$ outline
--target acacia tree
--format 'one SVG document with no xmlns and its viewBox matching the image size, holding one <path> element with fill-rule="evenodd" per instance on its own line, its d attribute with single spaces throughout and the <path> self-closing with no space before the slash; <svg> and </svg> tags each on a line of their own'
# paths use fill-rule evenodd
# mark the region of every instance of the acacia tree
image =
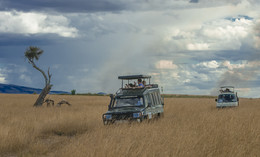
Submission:
<svg viewBox="0 0 260 157">
<path fill-rule="evenodd" d="M 27 48 L 24 54 L 29 63 L 37 70 L 41 72 L 45 80 L 45 86 L 42 90 L 38 98 L 34 104 L 33 106 L 37 107 L 40 106 L 44 103 L 44 100 L 47 95 L 50 92 L 52 85 L 51 83 L 50 85 L 51 75 L 49 71 L 49 67 L 48 69 L 47 76 L 44 71 L 37 66 L 36 67 L 35 61 L 39 60 L 39 58 L 43 53 L 44 51 L 39 48 L 34 46 L 31 46 Z"/>
</svg>

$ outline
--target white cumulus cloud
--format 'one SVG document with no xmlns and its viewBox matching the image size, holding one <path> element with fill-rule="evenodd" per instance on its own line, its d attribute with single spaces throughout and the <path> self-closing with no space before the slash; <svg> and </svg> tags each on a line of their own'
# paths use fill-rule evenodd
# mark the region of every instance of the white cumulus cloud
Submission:
<svg viewBox="0 0 260 157">
<path fill-rule="evenodd" d="M 0 83 L 6 83 L 6 79 L 4 75 L 4 73 L 3 75 L 1 71 L 3 71 L 0 67 Z"/>
<path fill-rule="evenodd" d="M 219 63 L 217 61 L 213 60 L 214 61 L 204 62 L 203 62 L 196 64 L 196 68 L 198 66 L 201 66 L 209 68 L 218 68 L 219 67 Z"/>
<path fill-rule="evenodd" d="M 61 15 L 49 15 L 40 13 L 32 12 L 28 13 L 15 11 L 4 11 L 0 12 L 0 33 L 5 33 L 26 34 L 42 34 L 51 33 L 56 34 L 63 37 L 71 37 L 73 38 L 77 36 L 78 31 L 76 28 L 72 27 L 69 26 L 69 20 L 65 17 Z"/>
<path fill-rule="evenodd" d="M 230 61 L 224 61 L 222 64 L 223 66 L 228 68 L 229 70 L 233 70 L 235 67 L 235 69 L 240 68 L 244 68 L 245 66 L 245 64 L 231 64 Z"/>
<path fill-rule="evenodd" d="M 176 69 L 177 67 L 177 65 L 173 64 L 173 62 L 169 60 L 162 60 L 158 61 L 155 65 L 156 69 Z"/>
<path fill-rule="evenodd" d="M 0 83 L 5 83 L 6 82 L 5 77 L 0 76 Z"/>
<path fill-rule="evenodd" d="M 209 45 L 206 43 L 191 43 L 187 45 L 187 49 L 190 50 L 208 50 L 209 49 Z"/>
</svg>

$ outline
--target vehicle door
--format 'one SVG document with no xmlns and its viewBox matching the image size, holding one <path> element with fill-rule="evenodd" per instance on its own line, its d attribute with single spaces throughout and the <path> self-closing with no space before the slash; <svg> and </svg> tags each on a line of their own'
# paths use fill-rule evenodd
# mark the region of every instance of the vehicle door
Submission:
<svg viewBox="0 0 260 157">
<path fill-rule="evenodd" d="M 161 94 L 157 91 L 156 90 L 153 94 L 154 99 L 155 103 L 156 113 L 160 113 L 163 112 L 163 107 L 160 95 Z"/>
<path fill-rule="evenodd" d="M 146 114 L 148 119 L 151 119 L 153 116 L 155 109 L 156 109 L 155 106 L 152 95 L 152 93 L 147 93 L 144 97 L 147 107 L 146 106 L 145 114 Z"/>
<path fill-rule="evenodd" d="M 162 108 L 161 101 L 157 91 L 155 91 L 151 93 L 152 100 L 154 105 L 153 108 L 153 113 L 154 115 L 159 113 L 163 111 L 161 111 Z"/>
</svg>

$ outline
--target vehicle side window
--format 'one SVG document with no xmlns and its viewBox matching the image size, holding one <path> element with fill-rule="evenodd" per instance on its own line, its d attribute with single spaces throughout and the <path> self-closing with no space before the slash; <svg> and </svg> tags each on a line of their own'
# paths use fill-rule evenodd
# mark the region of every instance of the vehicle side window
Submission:
<svg viewBox="0 0 260 157">
<path fill-rule="evenodd" d="M 158 105 L 161 104 L 162 104 L 160 94 L 159 93 L 155 93 L 157 94 L 158 101 Z"/>
<path fill-rule="evenodd" d="M 155 92 L 154 91 L 153 96 L 155 101 L 155 105 L 158 105 L 158 98 Z"/>
<path fill-rule="evenodd" d="M 154 98 L 153 93 L 150 93 L 149 96 L 151 100 L 152 104 L 152 106 L 155 106 L 155 102 Z"/>
<path fill-rule="evenodd" d="M 151 100 L 149 95 L 145 95 L 144 98 L 145 104 L 147 107 L 150 102 L 151 104 Z"/>
<path fill-rule="evenodd" d="M 152 93 L 153 100 L 154 102 L 154 106 L 157 105 L 158 105 L 158 99 L 156 93 Z"/>
</svg>

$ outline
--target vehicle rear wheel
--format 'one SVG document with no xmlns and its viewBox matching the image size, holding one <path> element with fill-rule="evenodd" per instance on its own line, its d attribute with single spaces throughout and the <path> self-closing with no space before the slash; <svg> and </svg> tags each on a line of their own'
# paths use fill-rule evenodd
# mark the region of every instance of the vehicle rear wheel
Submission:
<svg viewBox="0 0 260 157">
<path fill-rule="evenodd" d="M 161 118 L 165 117 L 164 116 L 164 113 L 158 113 L 158 117 Z"/>
</svg>

